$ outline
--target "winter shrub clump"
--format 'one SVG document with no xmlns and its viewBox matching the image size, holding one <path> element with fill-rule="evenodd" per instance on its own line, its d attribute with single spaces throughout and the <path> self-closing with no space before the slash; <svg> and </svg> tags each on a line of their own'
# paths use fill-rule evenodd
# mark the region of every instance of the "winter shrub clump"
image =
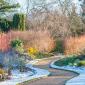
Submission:
<svg viewBox="0 0 85 85">
<path fill-rule="evenodd" d="M 24 46 L 25 50 L 28 50 L 28 48 L 34 48 L 38 50 L 40 52 L 49 52 L 53 50 L 55 46 L 55 41 L 53 37 L 51 35 L 49 31 L 50 30 L 45 30 L 47 29 L 43 30 L 35 30 L 21 31 L 14 31 L 8 32 L 11 34 L 11 38 L 14 40 L 17 38 L 24 41 Z"/>
<path fill-rule="evenodd" d="M 21 39 L 16 39 L 12 41 L 11 42 L 11 47 L 15 49 L 17 52 L 22 53 L 24 52 L 23 45 L 23 41 L 19 40 Z"/>
</svg>

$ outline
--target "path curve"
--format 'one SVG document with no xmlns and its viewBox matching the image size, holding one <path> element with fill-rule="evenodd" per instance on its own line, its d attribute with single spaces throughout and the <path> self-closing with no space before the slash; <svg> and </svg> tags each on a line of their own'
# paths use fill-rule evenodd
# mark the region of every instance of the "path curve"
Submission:
<svg viewBox="0 0 85 85">
<path fill-rule="evenodd" d="M 49 77 L 43 78 L 36 80 L 32 80 L 34 81 L 27 82 L 21 85 L 65 85 L 65 82 L 70 79 L 78 75 L 78 74 L 72 72 L 60 70 L 51 68 L 49 66 L 52 61 L 60 59 L 58 58 L 60 57 L 56 57 L 54 58 L 47 59 L 43 60 L 41 60 L 34 66 L 42 69 L 44 69 L 48 70 L 52 73 L 51 74 Z"/>
</svg>

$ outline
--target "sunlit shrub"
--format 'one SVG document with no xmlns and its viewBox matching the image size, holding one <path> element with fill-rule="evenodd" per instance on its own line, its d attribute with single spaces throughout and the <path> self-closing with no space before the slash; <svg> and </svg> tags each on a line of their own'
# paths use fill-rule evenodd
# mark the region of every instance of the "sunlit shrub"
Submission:
<svg viewBox="0 0 85 85">
<path fill-rule="evenodd" d="M 28 55 L 30 55 L 32 59 L 35 59 L 36 57 L 37 52 L 38 53 L 37 49 L 30 47 L 32 48 L 28 48 Z"/>
<path fill-rule="evenodd" d="M 28 49 L 28 53 L 30 54 L 34 54 L 33 55 L 37 53 L 38 52 L 34 47 L 33 49 L 32 47 Z"/>
<path fill-rule="evenodd" d="M 53 50 L 55 46 L 55 42 L 53 38 L 48 30 L 31 30 L 27 31 L 11 31 L 9 34 L 11 35 L 11 39 L 16 39 L 16 38 L 20 39 L 24 41 L 24 47 L 27 51 L 29 47 L 30 48 L 31 47 L 36 49 L 40 51 L 41 52 L 49 52 Z"/>
<path fill-rule="evenodd" d="M 0 74 L 4 75 L 2 74 L 6 73 L 5 70 L 1 69 L 0 70 Z"/>
<path fill-rule="evenodd" d="M 0 70 L 0 80 L 3 80 L 8 79 L 8 74 L 5 70 L 1 69 Z"/>
<path fill-rule="evenodd" d="M 78 66 L 85 66 L 85 60 L 81 60 L 77 65 Z"/>
<path fill-rule="evenodd" d="M 78 37 L 72 37 L 65 39 L 64 46 L 65 44 L 64 48 L 65 46 L 65 52 L 64 50 L 65 54 L 68 54 L 66 55 L 74 54 L 78 54 L 76 55 L 84 54 L 85 52 L 85 35 Z"/>
</svg>

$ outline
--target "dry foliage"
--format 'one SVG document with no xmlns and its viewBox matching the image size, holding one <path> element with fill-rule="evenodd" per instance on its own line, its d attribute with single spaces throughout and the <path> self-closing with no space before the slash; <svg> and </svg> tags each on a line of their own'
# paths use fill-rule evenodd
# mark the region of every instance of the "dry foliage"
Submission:
<svg viewBox="0 0 85 85">
<path fill-rule="evenodd" d="M 24 41 L 25 49 L 27 49 L 31 47 L 36 49 L 42 52 L 49 52 L 54 49 L 55 45 L 55 44 L 54 40 L 50 34 L 51 33 L 47 30 L 37 30 L 39 31 L 35 30 L 31 30 L 27 31 L 11 31 L 10 34 L 11 35 L 11 39 L 15 39 L 18 38 Z"/>
<path fill-rule="evenodd" d="M 40 30 L 38 29 L 43 29 L 41 30 L 45 29 L 49 30 L 52 36 L 56 38 L 62 38 L 66 37 L 71 34 L 70 29 L 68 29 L 69 27 L 69 22 L 67 17 L 62 14 L 60 14 L 56 11 L 51 11 L 45 10 L 48 12 L 42 12 L 44 13 L 39 12 L 41 13 L 37 12 L 38 13 L 34 12 L 36 13 L 32 15 L 33 18 L 26 23 L 30 24 L 29 23 L 31 24 L 27 27 L 29 28 L 29 26 L 32 28 L 30 29 L 36 30 L 34 29 Z"/>
<path fill-rule="evenodd" d="M 85 35 L 78 37 L 70 37 L 68 40 L 68 37 L 65 41 L 65 54 L 78 54 L 82 53 L 85 49 Z"/>
</svg>

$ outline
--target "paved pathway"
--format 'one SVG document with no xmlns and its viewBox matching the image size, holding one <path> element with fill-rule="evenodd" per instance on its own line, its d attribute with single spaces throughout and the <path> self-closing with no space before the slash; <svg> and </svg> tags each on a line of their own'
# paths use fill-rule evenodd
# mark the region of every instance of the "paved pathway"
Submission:
<svg viewBox="0 0 85 85">
<path fill-rule="evenodd" d="M 44 78 L 43 78 L 29 82 L 27 82 L 24 84 L 21 85 L 64 85 L 66 81 L 78 75 L 76 74 L 75 73 L 66 71 L 60 70 L 49 68 L 49 64 L 54 60 L 58 60 L 60 58 L 57 57 L 55 58 L 54 58 L 43 60 L 38 62 L 35 66 L 36 67 L 49 70 L 52 74 L 48 77 Z"/>
<path fill-rule="evenodd" d="M 71 79 L 67 81 L 65 85 L 85 85 L 85 67 L 79 67 L 69 66 L 65 66 L 59 67 L 61 66 L 56 66 L 54 63 L 56 62 L 52 62 L 50 66 L 53 68 L 58 69 L 66 70 L 78 73 L 79 75 L 78 76 Z"/>
</svg>

